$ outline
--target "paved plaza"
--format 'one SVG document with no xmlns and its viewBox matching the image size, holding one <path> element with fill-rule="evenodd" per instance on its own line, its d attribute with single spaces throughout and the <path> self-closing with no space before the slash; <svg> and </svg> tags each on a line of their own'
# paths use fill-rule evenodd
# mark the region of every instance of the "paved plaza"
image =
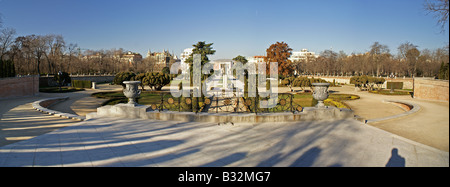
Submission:
<svg viewBox="0 0 450 187">
<path fill-rule="evenodd" d="M 378 118 L 397 114 L 403 112 L 395 106 L 381 100 L 386 99 L 404 100 L 420 105 L 421 110 L 406 117 L 369 124 L 352 119 L 329 121 L 322 121 L 274 123 L 246 123 L 224 124 L 147 120 L 136 119 L 96 118 L 81 122 L 51 116 L 32 109 L 31 103 L 37 100 L 50 97 L 69 96 L 70 99 L 50 107 L 54 110 L 81 115 L 94 111 L 102 101 L 89 96 L 92 92 L 120 90 L 118 86 L 100 85 L 100 90 L 90 90 L 65 94 L 41 94 L 37 97 L 20 98 L 0 101 L 0 167 L 15 166 L 61 166 L 65 167 L 76 166 L 90 167 L 103 166 L 256 166 L 314 166 L 335 167 L 368 166 L 382 167 L 389 166 L 449 166 L 448 137 L 448 103 L 431 102 L 403 97 L 381 96 L 352 91 L 351 87 L 333 88 L 337 93 L 348 93 L 360 95 L 362 99 L 349 102 L 356 114 L 361 115 L 367 119 Z M 366 108 L 377 112 L 367 113 Z"/>
<path fill-rule="evenodd" d="M 0 166 L 80 166 L 84 167 L 99 166 L 228 166 L 295 166 L 337 166 L 382 166 L 449 166 L 449 153 L 442 151 L 409 140 L 354 120 L 298 122 L 294 123 L 231 124 L 220 125 L 208 123 L 191 123 L 164 121 L 103 118 L 89 120 L 42 135 L 35 138 L 4 146 L 0 148 Z"/>
</svg>

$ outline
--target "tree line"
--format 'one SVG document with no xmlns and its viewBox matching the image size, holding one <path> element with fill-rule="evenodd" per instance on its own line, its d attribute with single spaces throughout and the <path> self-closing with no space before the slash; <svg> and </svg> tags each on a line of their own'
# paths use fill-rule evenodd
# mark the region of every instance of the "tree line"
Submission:
<svg viewBox="0 0 450 187">
<path fill-rule="evenodd" d="M 409 42 L 404 43 L 397 47 L 398 53 L 392 55 L 388 46 L 375 41 L 367 53 L 355 54 L 347 54 L 342 51 L 325 50 L 320 53 L 320 58 L 310 57 L 303 61 L 291 62 L 288 58 L 292 53 L 292 49 L 285 43 L 276 42 L 267 49 L 266 62 L 278 62 L 278 69 L 280 74 L 286 77 L 294 74 L 301 75 L 356 76 L 360 75 L 381 76 L 421 76 L 448 79 L 449 73 L 449 45 L 436 49 L 425 49 L 419 50 L 419 47 Z M 134 65 L 122 62 L 120 57 L 127 52 L 123 49 L 96 50 L 82 49 L 75 43 L 69 43 L 65 41 L 63 36 L 54 34 L 17 36 L 14 28 L 2 28 L 2 21 L 0 16 L 0 59 L 3 74 L 13 75 L 42 74 L 55 74 L 59 71 L 68 72 L 72 74 L 100 74 L 109 73 L 114 74 L 125 71 L 146 72 L 153 72 L 156 67 L 156 62 L 149 58 L 143 59 L 141 63 Z M 425 0 L 424 9 L 428 14 L 433 14 L 437 19 L 437 24 L 441 26 L 441 32 L 445 31 L 445 27 L 448 23 L 449 5 L 449 0 Z M 194 45 L 196 53 L 202 54 L 202 65 L 209 60 L 206 56 L 215 53 L 210 44 L 200 42 Z M 187 62 L 192 62 L 192 56 Z M 238 61 L 245 61 L 239 58 Z"/>
<path fill-rule="evenodd" d="M 15 37 L 16 33 L 15 29 L 10 28 L 0 29 L 0 61 L 14 61 L 15 73 L 20 75 L 37 74 L 43 75 L 48 74 L 55 74 L 60 71 L 67 72 L 71 74 L 115 74 L 119 72 L 128 71 L 142 72 L 151 71 L 156 68 L 157 64 L 154 59 L 143 59 L 140 63 L 132 64 L 124 62 L 122 57 L 127 51 L 122 48 L 116 49 L 98 50 L 84 49 L 80 48 L 76 43 L 70 43 L 66 41 L 62 35 L 56 35 L 52 34 L 44 35 L 31 35 Z"/>
<path fill-rule="evenodd" d="M 353 53 L 349 55 L 342 51 L 323 50 L 318 58 L 310 57 L 302 61 L 289 62 L 288 58 L 292 53 L 292 49 L 284 42 L 278 42 L 267 49 L 266 61 L 279 61 L 279 73 L 286 77 L 294 74 L 294 70 L 299 75 L 353 76 L 362 75 L 390 77 L 390 75 L 411 77 L 420 76 L 441 78 L 443 73 L 448 75 L 449 51 L 449 45 L 433 50 L 427 49 L 419 50 L 419 47 L 409 42 L 404 43 L 397 47 L 399 53 L 395 54 L 390 53 L 389 46 L 374 42 L 366 53 L 357 54 Z M 5 62 L 8 60 L 13 62 L 14 72 L 21 75 L 34 74 L 55 74 L 59 71 L 67 72 L 71 74 L 114 74 L 125 71 L 144 72 L 152 72 L 156 65 L 155 60 L 147 58 L 136 64 L 124 63 L 120 56 L 127 52 L 123 49 L 96 50 L 82 49 L 76 44 L 66 42 L 62 35 L 31 35 L 15 37 L 16 31 L 10 28 L 0 29 L 0 60 Z M 202 54 L 202 64 L 209 59 L 203 59 L 206 54 L 215 54 L 210 45 Z M 195 45 L 207 44 L 199 42 Z"/>
<path fill-rule="evenodd" d="M 398 54 L 391 54 L 389 47 L 378 42 L 374 42 L 370 47 L 369 52 L 358 54 L 353 53 L 349 55 L 342 51 L 337 52 L 330 50 L 323 50 L 318 58 L 310 57 L 303 61 L 292 62 L 292 67 L 299 75 L 314 75 L 337 76 L 351 76 L 366 75 L 379 77 L 380 76 L 387 77 L 391 75 L 411 77 L 416 76 L 434 77 L 438 78 L 442 67 L 446 65 L 448 72 L 449 54 L 449 45 L 444 47 L 432 50 L 427 49 L 419 50 L 417 46 L 409 42 L 401 44 L 398 48 Z"/>
</svg>

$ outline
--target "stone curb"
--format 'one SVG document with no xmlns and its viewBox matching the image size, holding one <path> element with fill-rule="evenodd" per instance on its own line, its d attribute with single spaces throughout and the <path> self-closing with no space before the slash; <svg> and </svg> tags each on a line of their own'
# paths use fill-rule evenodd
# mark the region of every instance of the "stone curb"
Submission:
<svg viewBox="0 0 450 187">
<path fill-rule="evenodd" d="M 416 104 L 408 102 L 403 101 L 391 100 L 385 100 L 382 102 L 393 103 L 398 103 L 402 104 L 407 105 L 411 108 L 409 111 L 399 114 L 391 116 L 380 118 L 365 120 L 366 125 L 368 123 L 370 123 L 377 122 L 386 120 L 393 119 L 410 115 L 419 111 L 420 110 L 420 106 Z"/>
<path fill-rule="evenodd" d="M 152 119 L 166 121 L 200 122 L 222 123 L 226 123 L 230 122 L 234 123 L 245 122 L 257 123 L 268 122 L 279 122 L 302 121 L 321 120 L 354 118 L 353 111 L 346 109 L 340 109 L 333 107 L 329 107 L 318 109 L 314 107 L 305 107 L 302 112 L 290 113 L 292 112 L 268 113 L 205 113 L 184 112 L 168 111 L 155 111 L 150 109 L 149 106 L 141 105 L 117 104 L 115 105 L 109 105 L 98 108 L 96 113 L 90 113 L 86 115 L 86 119 L 102 117 L 112 117 L 131 118 Z"/>
<path fill-rule="evenodd" d="M 85 119 L 85 117 L 80 116 L 72 114 L 66 113 L 61 112 L 53 110 L 46 108 L 56 103 L 69 99 L 69 97 L 57 97 L 53 98 L 48 98 L 39 100 L 32 103 L 32 107 L 38 111 L 59 117 L 70 119 L 72 119 L 80 121 L 84 121 Z M 43 101 L 44 103 L 45 101 L 47 105 L 48 104 L 46 107 L 42 106 Z"/>
</svg>

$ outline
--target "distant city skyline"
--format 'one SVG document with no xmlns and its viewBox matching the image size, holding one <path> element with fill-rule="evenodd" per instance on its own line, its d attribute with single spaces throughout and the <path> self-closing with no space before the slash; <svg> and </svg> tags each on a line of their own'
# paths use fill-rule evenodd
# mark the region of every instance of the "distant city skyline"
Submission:
<svg viewBox="0 0 450 187">
<path fill-rule="evenodd" d="M 182 1 L 125 1 L 121 0 L 95 1 L 79 0 L 75 1 L 59 0 L 0 0 L 0 12 L 4 28 L 9 27 L 16 29 L 18 36 L 30 35 L 61 34 L 67 43 L 77 43 L 80 48 L 94 50 L 120 48 L 139 53 L 145 57 L 148 50 L 156 52 L 165 49 L 179 57 L 183 50 L 200 41 L 214 43 L 213 48 L 218 52 L 209 59 L 230 59 L 239 55 L 246 56 L 264 55 L 267 48 L 278 41 L 285 41 L 295 52 L 305 48 L 318 54 L 329 48 L 336 52 L 343 51 L 348 54 L 367 52 L 374 41 L 388 46 L 392 54 L 397 54 L 397 48 L 401 43 L 409 42 L 418 46 L 419 50 L 440 48 L 448 45 L 448 23 L 444 33 L 440 33 L 440 27 L 433 15 L 428 15 L 423 8 L 424 0 L 324 0 L 320 1 L 314 0 L 248 0 L 210 1 L 204 0 Z"/>
</svg>

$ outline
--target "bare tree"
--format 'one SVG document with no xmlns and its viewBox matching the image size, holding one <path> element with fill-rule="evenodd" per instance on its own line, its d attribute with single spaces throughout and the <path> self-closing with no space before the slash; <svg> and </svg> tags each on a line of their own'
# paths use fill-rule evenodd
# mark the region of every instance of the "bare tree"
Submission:
<svg viewBox="0 0 450 187">
<path fill-rule="evenodd" d="M 0 30 L 0 60 L 4 60 L 4 57 L 7 53 L 10 47 L 14 42 L 14 35 L 16 34 L 16 30 L 12 28 L 6 28 Z"/>
<path fill-rule="evenodd" d="M 321 52 L 320 56 L 318 59 L 318 61 L 322 70 L 322 73 L 326 73 L 327 76 L 331 74 L 335 74 L 336 70 L 336 66 L 338 55 L 337 53 L 331 50 L 326 50 L 322 52 Z"/>
<path fill-rule="evenodd" d="M 413 45 L 413 44 L 409 42 L 406 42 L 402 44 L 398 47 L 398 55 L 399 59 L 401 59 L 406 60 L 407 56 L 405 55 L 407 55 L 407 51 L 408 51 L 414 48 L 416 48 L 419 46 Z"/>
<path fill-rule="evenodd" d="M 378 43 L 380 42 L 375 42 L 371 47 L 370 51 L 371 59 L 373 63 L 373 64 L 376 68 L 376 75 L 377 77 L 380 76 L 380 71 L 382 64 L 386 59 L 390 57 L 389 51 L 390 51 L 387 45 L 383 45 Z"/>
<path fill-rule="evenodd" d="M 41 71 L 40 66 L 45 53 L 47 49 L 47 47 L 43 36 L 30 35 L 26 36 L 21 36 L 16 39 L 12 48 L 14 50 L 13 54 L 13 58 L 16 59 L 15 61 L 19 66 L 27 69 L 29 74 L 36 73 L 40 75 Z M 26 72 L 18 72 L 24 74 Z"/>
<path fill-rule="evenodd" d="M 345 64 L 346 62 L 345 60 L 347 59 L 347 55 L 344 51 L 340 50 L 338 55 L 337 62 L 337 67 L 336 71 L 337 74 L 342 76 L 347 71 L 346 68 Z"/>
<path fill-rule="evenodd" d="M 39 36 L 31 35 L 31 41 L 30 48 L 32 52 L 36 59 L 37 65 L 36 64 L 37 69 L 37 73 L 39 76 L 41 72 L 40 70 L 40 66 L 42 58 L 46 53 L 46 51 L 48 47 L 46 44 L 45 39 L 43 36 Z"/>
<path fill-rule="evenodd" d="M 416 48 L 415 48 L 408 50 L 406 55 L 407 59 L 408 66 L 409 70 L 409 75 L 412 76 L 417 76 L 417 67 L 418 59 L 420 55 L 420 51 Z"/>
<path fill-rule="evenodd" d="M 69 58 L 68 58 L 66 71 L 72 73 L 71 62 L 75 60 L 74 57 L 76 56 L 78 45 L 76 44 L 70 43 L 67 47 L 67 51 L 69 54 Z"/>
<path fill-rule="evenodd" d="M 44 41 L 46 46 L 46 53 L 45 51 L 44 55 L 46 58 L 48 64 L 48 68 L 47 72 L 50 73 L 55 73 L 58 71 L 56 66 L 58 66 L 58 70 L 62 70 L 62 65 L 64 54 L 65 47 L 65 43 L 64 38 L 60 35 L 46 35 L 41 37 Z"/>
<path fill-rule="evenodd" d="M 449 14 L 449 0 L 426 0 L 424 7 L 428 14 L 432 13 L 437 20 L 437 24 L 440 25 L 442 34 L 444 32 L 446 28 L 445 26 L 448 22 Z"/>
</svg>

